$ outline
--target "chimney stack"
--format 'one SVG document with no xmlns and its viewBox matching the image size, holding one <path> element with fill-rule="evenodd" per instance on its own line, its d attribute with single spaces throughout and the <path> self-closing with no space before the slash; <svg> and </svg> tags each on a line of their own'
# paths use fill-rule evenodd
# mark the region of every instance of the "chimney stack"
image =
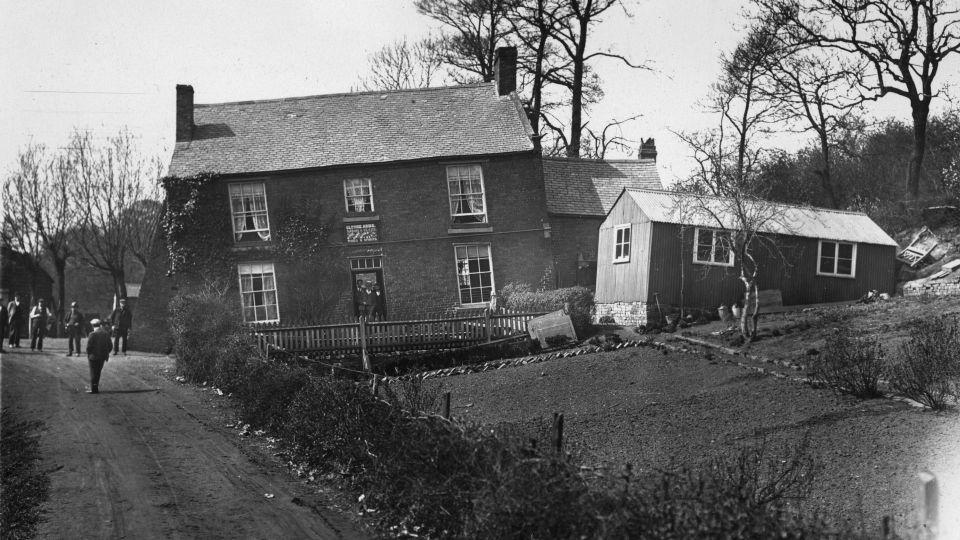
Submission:
<svg viewBox="0 0 960 540">
<path fill-rule="evenodd" d="M 175 138 L 176 142 L 189 141 L 192 137 L 192 133 L 194 125 L 194 91 L 191 85 L 178 85 L 176 87 L 176 125 Z"/>
<path fill-rule="evenodd" d="M 494 68 L 494 75 L 497 86 L 498 95 L 507 95 L 516 90 L 517 52 L 516 47 L 497 47 Z"/>
<path fill-rule="evenodd" d="M 654 138 L 649 138 L 641 141 L 639 152 L 639 156 L 638 156 L 640 160 L 649 159 L 656 161 L 657 156 L 657 152 Z"/>
</svg>

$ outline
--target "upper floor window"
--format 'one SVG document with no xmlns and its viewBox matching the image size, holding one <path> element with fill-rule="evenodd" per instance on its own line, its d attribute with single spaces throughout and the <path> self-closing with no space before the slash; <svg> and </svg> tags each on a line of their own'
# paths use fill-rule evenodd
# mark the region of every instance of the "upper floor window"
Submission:
<svg viewBox="0 0 960 540">
<path fill-rule="evenodd" d="M 359 179 L 349 179 L 344 181 L 344 188 L 346 207 L 348 212 L 372 212 L 374 208 L 372 193 L 372 183 L 371 179 L 365 178 Z"/>
<path fill-rule="evenodd" d="M 619 225 L 614 228 L 615 236 L 615 246 L 613 262 L 628 262 L 630 258 L 631 232 L 631 224 L 626 224 L 624 225 Z"/>
<path fill-rule="evenodd" d="M 485 223 L 487 219 L 486 213 L 484 188 L 481 168 L 480 164 L 447 165 L 447 177 L 451 217 L 454 223 Z"/>
<path fill-rule="evenodd" d="M 850 243 L 821 240 L 819 243 L 819 256 L 818 275 L 824 275 L 844 277 L 855 277 L 856 244 Z"/>
<path fill-rule="evenodd" d="M 277 294 L 274 266 L 272 263 L 247 263 L 238 265 L 241 299 L 243 318 L 245 322 L 275 322 L 279 321 Z"/>
<path fill-rule="evenodd" d="M 695 244 L 694 257 L 694 263 L 730 266 L 734 265 L 734 253 L 732 249 L 732 240 L 730 232 L 720 230 L 697 228 L 695 231 L 694 246 Z"/>
<path fill-rule="evenodd" d="M 476 305 L 489 302 L 493 288 L 493 275 L 489 244 L 476 244 L 472 245 L 455 245 L 455 250 L 460 298 L 461 305 Z"/>
<path fill-rule="evenodd" d="M 265 241 L 270 240 L 270 232 L 264 183 L 235 183 L 229 185 L 233 230 L 236 241 Z"/>
</svg>

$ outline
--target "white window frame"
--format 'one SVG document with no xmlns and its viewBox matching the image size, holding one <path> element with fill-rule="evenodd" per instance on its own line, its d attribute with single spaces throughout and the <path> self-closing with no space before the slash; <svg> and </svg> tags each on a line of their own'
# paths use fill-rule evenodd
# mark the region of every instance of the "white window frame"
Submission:
<svg viewBox="0 0 960 540">
<path fill-rule="evenodd" d="M 633 237 L 632 232 L 632 224 L 622 224 L 614 227 L 613 231 L 614 247 L 613 258 L 612 263 L 624 263 L 630 261 L 631 250 Z M 622 241 L 622 231 L 627 230 L 627 241 Z M 625 254 L 623 252 L 622 247 L 626 247 Z"/>
<path fill-rule="evenodd" d="M 489 272 L 490 276 L 490 289 L 491 295 L 496 291 L 494 269 L 494 264 L 492 258 L 492 246 L 488 243 L 470 243 L 468 244 L 454 244 L 454 256 L 456 280 L 456 290 L 461 307 L 481 307 L 489 304 L 489 299 L 475 302 L 464 303 L 461 292 L 459 265 L 460 261 L 458 250 L 463 248 L 478 247 L 485 247 L 487 250 L 487 258 L 490 268 Z M 467 260 L 469 260 L 469 253 L 467 253 Z"/>
<path fill-rule="evenodd" d="M 701 265 L 720 266 L 729 267 L 734 266 L 734 253 L 733 246 L 729 246 L 728 253 L 728 261 L 716 261 L 717 233 L 723 233 L 728 235 L 732 238 L 732 233 L 728 230 L 705 227 L 696 227 L 693 242 L 693 263 Z M 702 260 L 698 259 L 700 230 L 711 231 L 712 242 L 711 243 L 711 252 L 709 261 Z"/>
<path fill-rule="evenodd" d="M 373 199 L 372 180 L 369 178 L 352 178 L 343 180 L 345 208 L 348 213 L 371 212 L 375 211 L 374 198 Z M 350 199 L 356 197 L 369 198 L 370 210 L 351 210 L 350 203 Z M 359 189 L 359 194 L 356 192 L 351 193 L 351 189 Z M 360 183 L 351 186 L 350 183 Z"/>
<path fill-rule="evenodd" d="M 488 223 L 486 195 L 485 184 L 482 165 L 479 163 L 461 163 L 459 164 L 451 164 L 446 166 L 446 182 L 448 190 L 448 201 L 451 219 L 455 221 L 459 218 L 464 217 L 472 217 L 479 216 L 480 218 L 477 223 Z M 464 212 L 456 213 L 454 210 L 454 195 L 451 188 L 453 182 L 451 179 L 451 170 L 468 169 L 475 169 L 479 174 L 481 200 L 483 207 L 481 212 Z M 458 179 L 463 176 L 457 172 L 456 178 Z M 471 221 L 466 221 L 461 223 L 471 223 Z"/>
<path fill-rule="evenodd" d="M 275 269 L 275 265 L 271 262 L 249 262 L 237 264 L 241 311 L 245 323 L 267 323 L 280 321 L 279 297 L 277 287 L 277 278 Z M 254 320 L 248 320 L 246 313 L 247 306 L 244 299 L 245 294 L 270 292 L 270 289 L 262 289 L 258 290 L 244 291 L 243 278 L 246 275 L 252 276 L 257 275 L 264 276 L 268 267 L 269 271 L 273 278 L 273 292 L 275 300 L 276 314 L 276 318 L 266 318 L 260 321 L 256 317 L 256 311 L 257 305 L 248 306 L 254 308 Z M 271 304 L 264 303 L 263 308 Z"/>
<path fill-rule="evenodd" d="M 835 240 L 830 240 L 820 239 L 818 243 L 818 249 L 816 263 L 816 275 L 820 276 L 837 277 L 842 278 L 855 279 L 856 275 L 857 251 L 857 243 L 853 242 L 847 242 Z M 839 248 L 841 244 L 852 246 L 851 274 L 843 274 L 837 273 L 839 257 Z M 825 272 L 821 271 L 822 249 L 825 242 L 834 244 L 833 267 L 833 272 Z"/>
<path fill-rule="evenodd" d="M 261 241 L 269 241 L 271 236 L 268 205 L 265 186 L 265 182 L 234 182 L 228 184 L 228 192 L 229 204 L 231 215 L 231 224 L 235 242 L 248 242 L 253 240 L 241 240 L 240 235 L 247 233 L 256 233 Z M 234 198 L 244 199 L 244 188 L 258 186 L 263 196 L 263 210 L 245 210 L 240 213 L 240 216 L 234 211 Z M 261 214 L 265 217 L 266 227 L 237 231 L 237 218 L 249 215 L 256 216 Z M 236 189 L 239 193 L 233 193 Z"/>
</svg>

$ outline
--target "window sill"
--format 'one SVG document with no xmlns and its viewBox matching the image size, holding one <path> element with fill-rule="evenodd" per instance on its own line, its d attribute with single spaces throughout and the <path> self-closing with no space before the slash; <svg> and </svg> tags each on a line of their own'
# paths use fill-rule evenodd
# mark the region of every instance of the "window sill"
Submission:
<svg viewBox="0 0 960 540">
<path fill-rule="evenodd" d="M 357 223 L 376 222 L 380 220 L 379 214 L 372 212 L 367 213 L 349 213 L 342 218 L 343 223 Z"/>
<path fill-rule="evenodd" d="M 611 262 L 614 264 L 618 264 L 629 263 L 631 259 L 627 258 L 623 258 L 619 259 L 615 259 Z"/>
<path fill-rule="evenodd" d="M 488 223 L 456 223 L 449 225 L 448 230 L 447 229 L 448 234 L 464 234 L 487 233 L 493 232 L 493 226 Z"/>
<path fill-rule="evenodd" d="M 272 241 L 268 241 L 256 242 L 246 241 L 248 242 L 242 242 L 236 243 L 231 247 L 232 251 L 247 251 L 261 249 L 268 249 L 273 248 L 274 245 Z"/>
<path fill-rule="evenodd" d="M 846 279 L 856 279 L 856 275 L 847 275 L 841 274 L 823 273 L 818 271 L 816 274 L 819 277 L 839 278 Z"/>
<path fill-rule="evenodd" d="M 708 266 L 731 267 L 735 266 L 734 263 L 729 263 L 713 262 L 694 260 L 692 264 Z"/>
</svg>

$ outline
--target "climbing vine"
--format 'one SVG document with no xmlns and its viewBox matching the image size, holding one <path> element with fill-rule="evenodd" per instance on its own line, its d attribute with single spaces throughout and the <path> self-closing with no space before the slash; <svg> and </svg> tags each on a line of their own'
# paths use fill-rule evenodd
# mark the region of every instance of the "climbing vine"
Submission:
<svg viewBox="0 0 960 540">
<path fill-rule="evenodd" d="M 220 175 L 212 173 L 203 173 L 185 177 L 170 176 L 163 178 L 161 182 L 166 192 L 166 205 L 161 225 L 164 232 L 169 259 L 168 274 L 188 272 L 205 273 L 230 266 L 215 263 L 224 262 L 230 258 L 229 245 L 229 232 L 224 228 L 229 226 L 229 213 L 228 202 L 225 197 L 217 197 L 214 187 Z"/>
</svg>

